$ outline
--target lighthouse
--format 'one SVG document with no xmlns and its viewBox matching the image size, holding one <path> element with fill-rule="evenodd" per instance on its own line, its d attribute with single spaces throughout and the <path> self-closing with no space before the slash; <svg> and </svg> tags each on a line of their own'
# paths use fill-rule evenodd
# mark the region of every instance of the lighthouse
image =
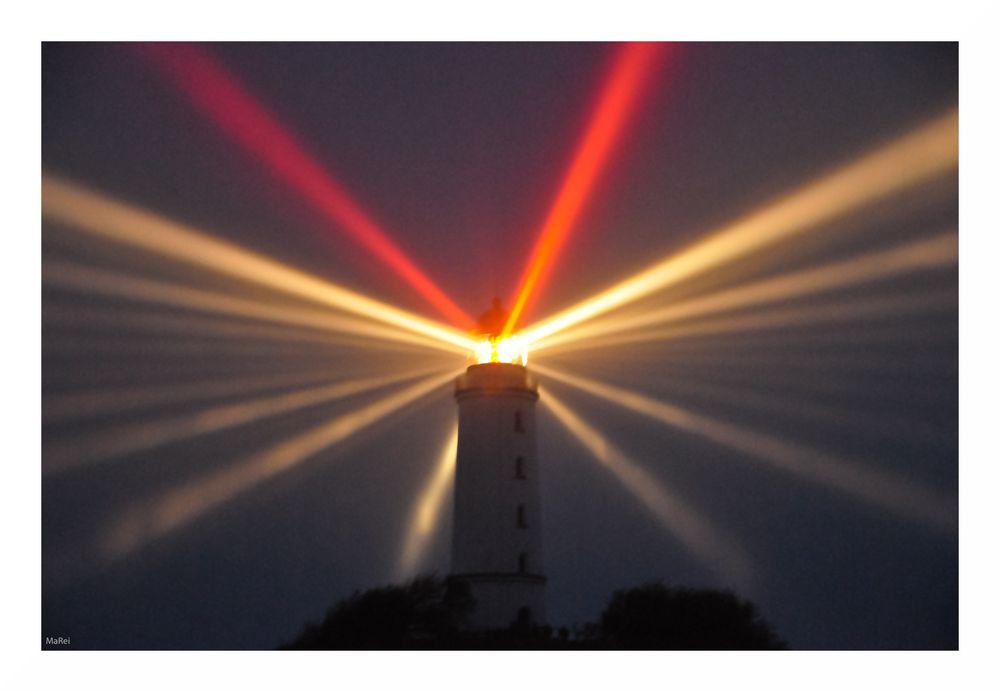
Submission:
<svg viewBox="0 0 1000 692">
<path fill-rule="evenodd" d="M 515 337 L 504 337 L 494 327 L 477 354 L 476 361 L 455 382 L 455 397 L 458 405 L 459 431 L 455 484 L 451 576 L 466 582 L 476 603 L 468 624 L 472 629 L 503 629 L 514 623 L 543 623 L 545 619 L 545 579 L 542 558 L 540 482 L 536 442 L 535 405 L 539 397 L 537 384 L 526 368 L 526 356 Z M 499 301 L 494 301 L 493 313 L 500 310 Z"/>
</svg>

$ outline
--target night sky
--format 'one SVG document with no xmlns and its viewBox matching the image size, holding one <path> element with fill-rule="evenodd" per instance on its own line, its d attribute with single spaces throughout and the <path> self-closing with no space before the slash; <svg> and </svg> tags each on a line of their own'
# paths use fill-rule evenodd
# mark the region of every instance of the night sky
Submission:
<svg viewBox="0 0 1000 692">
<path fill-rule="evenodd" d="M 539 355 L 537 363 L 613 384 L 712 418 L 826 452 L 929 489 L 954 505 L 952 527 L 921 522 L 546 379 L 542 383 L 609 439 L 743 549 L 753 574 L 738 583 L 688 552 L 542 405 L 538 408 L 548 620 L 557 625 L 594 621 L 614 590 L 661 579 L 680 586 L 733 588 L 753 601 L 792 648 L 871 649 L 958 647 L 958 264 L 781 302 L 778 307 L 816 309 L 903 297 L 932 296 L 926 308 L 872 319 L 820 321 Z M 207 336 L 200 327 L 238 321 L 42 282 L 42 634 L 72 637 L 73 648 L 274 648 L 353 591 L 392 582 L 410 515 L 456 413 L 447 387 L 117 560 L 102 560 L 94 546 L 122 514 L 372 399 L 364 395 L 49 473 L 43 469 L 82 448 L 79 440 L 241 399 L 238 393 L 62 415 L 72 396 L 218 386 L 271 375 L 296 387 L 465 362 L 402 347 L 383 351 L 317 340 Z M 464 311 L 474 315 L 516 291 L 518 279 L 590 115 L 615 47 L 609 44 L 208 44 L 208 49 Z M 719 228 L 958 106 L 957 44 L 685 44 L 673 46 L 655 71 L 524 324 L 558 311 L 698 241 Z M 132 45 L 48 43 L 42 49 L 42 174 L 57 176 L 423 316 L 442 319 L 417 293 L 305 201 L 296 190 L 212 123 Z M 822 224 L 810 233 L 693 278 L 626 310 L 664 305 L 958 230 L 957 170 L 943 178 Z M 99 268 L 288 306 L 257 288 L 83 234 L 46 219 L 42 231 L 42 265 Z M 421 570 L 447 573 L 450 527 L 448 503 Z"/>
</svg>

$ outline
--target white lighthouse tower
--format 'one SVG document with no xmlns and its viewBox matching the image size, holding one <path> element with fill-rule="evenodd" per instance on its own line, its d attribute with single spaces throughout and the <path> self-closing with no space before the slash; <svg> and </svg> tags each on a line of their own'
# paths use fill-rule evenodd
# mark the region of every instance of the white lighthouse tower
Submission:
<svg viewBox="0 0 1000 692">
<path fill-rule="evenodd" d="M 468 624 L 475 629 L 505 628 L 515 622 L 545 622 L 545 579 L 542 558 L 540 484 L 536 446 L 535 405 L 538 399 L 538 386 L 525 367 L 523 353 L 494 336 L 484 362 L 471 365 L 456 381 L 455 395 L 459 410 L 459 434 L 456 471 L 451 576 L 466 581 L 477 604 Z"/>
</svg>

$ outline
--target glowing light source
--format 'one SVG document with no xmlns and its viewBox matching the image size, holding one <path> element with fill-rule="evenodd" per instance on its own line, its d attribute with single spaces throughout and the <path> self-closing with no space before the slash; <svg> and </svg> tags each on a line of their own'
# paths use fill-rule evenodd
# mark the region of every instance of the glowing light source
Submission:
<svg viewBox="0 0 1000 692">
<path fill-rule="evenodd" d="M 724 537 L 694 510 L 634 461 L 622 452 L 547 390 L 541 401 L 555 416 L 627 490 L 639 500 L 648 511 L 690 551 L 723 577 L 736 583 L 746 589 L 751 576 L 750 561 L 735 542 Z"/>
<path fill-rule="evenodd" d="M 702 437 L 810 481 L 821 483 L 904 517 L 917 520 L 940 530 L 954 531 L 958 508 L 952 500 L 920 484 L 798 444 L 792 443 L 739 426 L 697 414 L 675 405 L 651 399 L 631 391 L 586 378 L 575 376 L 535 364 L 534 371 L 671 426 Z"/>
<path fill-rule="evenodd" d="M 687 278 L 773 244 L 950 170 L 958 164 L 958 114 L 953 109 L 945 115 L 862 158 L 715 232 L 688 249 L 665 259 L 649 268 L 541 322 L 521 331 L 522 338 L 530 345 L 565 329 L 652 294 Z"/>
<path fill-rule="evenodd" d="M 505 335 L 512 333 L 520 317 L 537 295 L 552 268 L 554 259 L 565 242 L 614 145 L 635 108 L 640 93 L 665 45 L 657 43 L 627 43 L 620 48 L 607 81 L 603 87 L 593 114 L 543 226 L 520 282 L 517 295 L 504 330 Z"/>
<path fill-rule="evenodd" d="M 72 183 L 47 175 L 42 176 L 42 206 L 43 216 L 72 228 L 258 285 L 292 296 L 383 323 L 448 344 L 458 352 L 465 353 L 475 348 L 475 342 L 459 330 L 386 304 L 277 262 L 267 257 L 218 239 L 133 206 L 121 203 Z"/>
<path fill-rule="evenodd" d="M 492 337 L 478 343 L 475 348 L 474 355 L 476 363 L 504 363 L 522 365 L 527 365 L 528 355 L 526 346 L 521 338 L 517 335 Z"/>
<path fill-rule="evenodd" d="M 472 325 L 472 319 L 447 296 L 403 251 L 345 189 L 305 149 L 279 121 L 245 89 L 243 85 L 204 49 L 194 44 L 178 43 L 140 43 L 133 46 L 136 51 L 148 59 L 227 135 L 269 166 L 271 172 L 289 184 L 318 210 L 390 268 L 455 325 L 466 327 Z"/>
</svg>

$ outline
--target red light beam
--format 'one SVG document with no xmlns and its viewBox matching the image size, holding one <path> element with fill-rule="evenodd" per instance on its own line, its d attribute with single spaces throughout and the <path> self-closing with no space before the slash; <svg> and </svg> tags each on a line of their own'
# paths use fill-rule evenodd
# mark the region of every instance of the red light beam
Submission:
<svg viewBox="0 0 1000 692">
<path fill-rule="evenodd" d="M 192 103 L 228 136 L 264 162 L 276 176 L 283 179 L 324 215 L 391 269 L 456 326 L 467 327 L 474 321 L 444 293 L 392 240 L 352 197 L 299 143 L 237 80 L 204 49 L 194 44 L 176 43 L 136 43 L 136 51 L 149 61 L 190 99 Z"/>
<path fill-rule="evenodd" d="M 661 43 L 624 43 L 614 60 L 609 76 L 602 89 L 589 124 L 578 146 L 562 185 L 545 221 L 520 282 L 504 332 L 510 335 L 522 313 L 536 298 L 551 270 L 554 259 L 565 242 L 613 147 L 635 109 L 640 94 L 665 46 Z"/>
</svg>

